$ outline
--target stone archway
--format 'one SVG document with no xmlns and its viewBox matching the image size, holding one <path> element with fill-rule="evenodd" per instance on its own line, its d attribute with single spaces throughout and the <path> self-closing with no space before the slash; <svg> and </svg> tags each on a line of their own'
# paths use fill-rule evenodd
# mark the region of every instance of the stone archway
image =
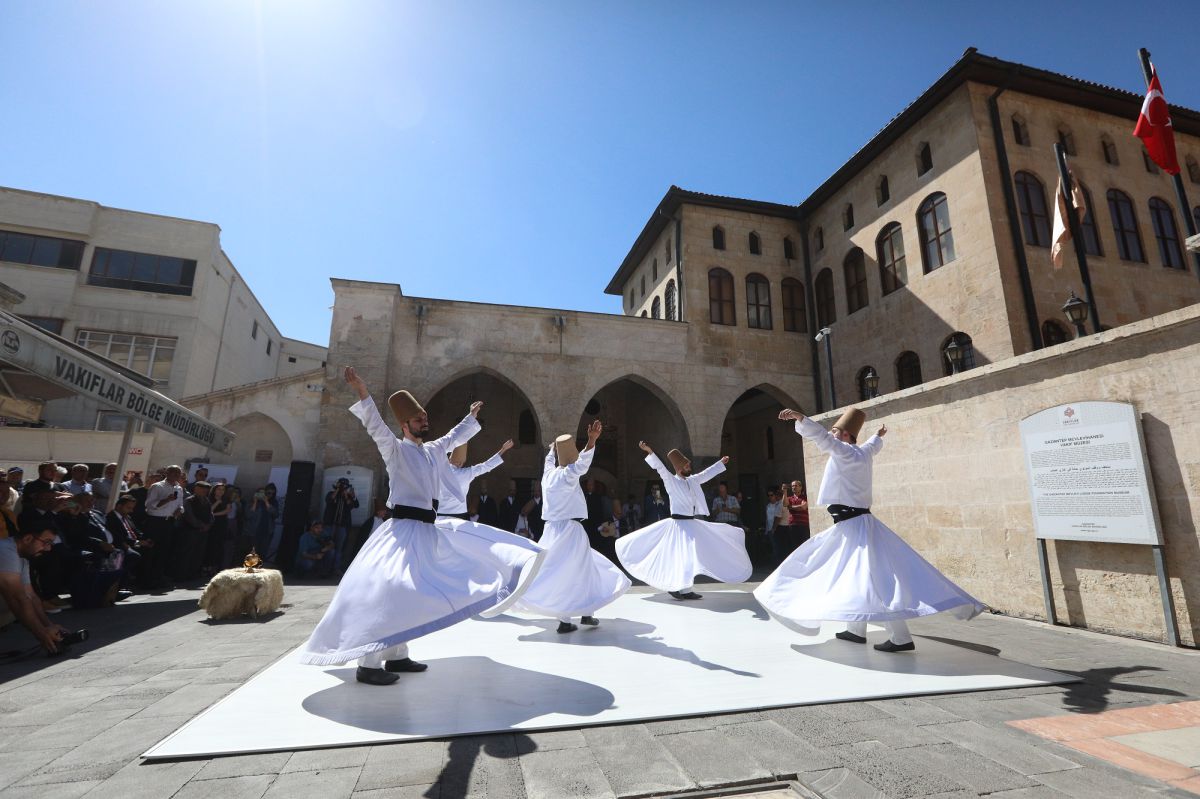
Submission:
<svg viewBox="0 0 1200 799">
<path fill-rule="evenodd" d="M 746 390 L 733 401 L 726 414 L 721 432 L 721 454 L 731 458 L 724 478 L 728 483 L 730 492 L 742 491 L 745 497 L 742 520 L 753 529 L 762 528 L 765 519 L 766 493 L 769 488 L 797 479 L 804 481 L 804 464 L 802 440 L 794 431 L 794 423 L 778 421 L 778 413 L 786 407 L 800 409 L 799 404 L 781 390 L 769 384 L 760 384 Z"/>
<path fill-rule="evenodd" d="M 468 449 L 468 463 L 478 463 L 486 460 L 498 451 L 505 440 L 512 439 L 516 446 L 504 456 L 504 463 L 492 472 L 476 481 L 469 492 L 469 502 L 473 502 L 483 484 L 487 486 L 489 494 L 499 499 L 506 495 L 510 480 L 517 481 L 517 499 L 522 502 L 529 497 L 533 482 L 540 480 L 544 462 L 542 443 L 544 436 L 537 411 L 526 394 L 510 380 L 487 368 L 481 367 L 462 372 L 451 378 L 432 394 L 425 407 L 431 418 L 430 434 L 434 437 L 442 435 L 462 419 L 472 402 L 480 399 L 485 405 L 478 418 L 483 428 L 470 442 Z"/>
<path fill-rule="evenodd" d="M 691 443 L 688 427 L 676 404 L 660 387 L 638 375 L 625 375 L 609 382 L 594 393 L 584 404 L 577 428 L 577 437 L 580 442 L 586 440 L 586 428 L 596 418 L 600 418 L 606 429 L 597 444 L 594 468 L 610 477 L 605 481 L 608 496 L 625 500 L 631 493 L 639 503 L 647 494 L 649 485 L 659 481 L 657 475 L 644 461 L 645 455 L 638 447 L 638 441 L 646 440 L 662 458 L 670 448 L 678 448 L 691 454 Z"/>
<path fill-rule="evenodd" d="M 271 468 L 277 466 L 289 466 L 293 459 L 293 444 L 287 432 L 281 424 L 274 419 L 260 412 L 254 412 L 235 418 L 224 426 L 236 435 L 232 451 L 228 456 L 228 462 L 238 466 L 237 485 L 243 490 L 243 496 L 248 497 L 253 490 L 267 483 Z M 286 486 L 277 486 L 280 496 L 286 492 Z M 213 462 L 222 462 L 221 458 L 215 458 Z"/>
</svg>

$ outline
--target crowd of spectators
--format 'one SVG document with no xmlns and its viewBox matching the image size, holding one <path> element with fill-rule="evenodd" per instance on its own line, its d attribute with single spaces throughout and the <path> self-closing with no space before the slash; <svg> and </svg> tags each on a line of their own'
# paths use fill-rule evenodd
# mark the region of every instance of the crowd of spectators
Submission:
<svg viewBox="0 0 1200 799">
<path fill-rule="evenodd" d="M 281 509 L 274 484 L 256 490 L 251 501 L 244 501 L 237 487 L 207 480 L 207 469 L 199 468 L 190 484 L 178 465 L 150 472 L 144 479 L 137 471 L 118 479 L 116 463 L 105 465 L 100 477 L 91 479 L 85 463 L 64 468 L 53 462 L 44 462 L 30 480 L 19 467 L 0 471 L 0 606 L 28 628 L 49 652 L 61 629 L 48 619 L 67 607 L 99 607 L 124 599 L 136 591 L 157 592 L 206 579 L 220 570 L 241 563 L 253 546 L 267 560 Z"/>
</svg>

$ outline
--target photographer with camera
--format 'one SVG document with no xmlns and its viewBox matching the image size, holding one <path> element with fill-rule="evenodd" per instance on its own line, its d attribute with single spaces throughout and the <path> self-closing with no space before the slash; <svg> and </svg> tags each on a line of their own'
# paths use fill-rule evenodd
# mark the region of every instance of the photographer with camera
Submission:
<svg viewBox="0 0 1200 799">
<path fill-rule="evenodd" d="M 351 519 L 352 511 L 360 506 L 353 487 L 347 478 L 343 477 L 337 480 L 333 489 L 326 494 L 323 521 L 326 533 L 333 538 L 333 570 L 339 573 L 345 570 L 343 556 L 352 521 Z"/>
<path fill-rule="evenodd" d="M 56 532 L 52 527 L 37 525 L 23 527 L 15 537 L 0 539 L 0 597 L 19 621 L 31 632 L 48 654 L 56 654 L 63 650 L 65 640 L 83 640 L 79 635 L 73 635 L 64 628 L 50 621 L 39 598 L 32 589 L 29 560 L 38 557 L 51 549 L 55 542 Z M 85 638 L 86 632 L 80 631 Z"/>
</svg>

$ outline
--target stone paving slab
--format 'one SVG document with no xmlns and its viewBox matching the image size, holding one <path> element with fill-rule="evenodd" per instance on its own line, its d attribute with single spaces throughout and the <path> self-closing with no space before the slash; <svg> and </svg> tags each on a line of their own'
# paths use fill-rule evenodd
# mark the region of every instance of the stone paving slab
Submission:
<svg viewBox="0 0 1200 799">
<path fill-rule="evenodd" d="M 1200 653 L 988 615 L 967 625 L 934 617 L 913 623 L 918 645 L 923 634 L 1034 665 L 1077 671 L 1083 684 L 801 707 L 571 730 L 502 734 L 438 741 L 142 764 L 139 753 L 302 641 L 325 609 L 331 586 L 289 586 L 286 612 L 259 623 L 208 624 L 194 608 L 196 592 L 183 590 L 85 614 L 96 646 L 63 660 L 34 659 L 0 667 L 0 792 L 5 797 L 123 797 L 158 799 L 298 797 L 381 799 L 455 799 L 490 796 L 538 799 L 581 796 L 623 799 L 741 783 L 767 785 L 793 776 L 830 799 L 903 799 L 907 797 L 1027 799 L 1183 796 L 1180 790 L 1006 725 L 1012 720 L 1084 716 L 1102 711 L 1200 699 Z M 26 647 L 23 630 L 0 631 L 0 650 Z"/>
</svg>

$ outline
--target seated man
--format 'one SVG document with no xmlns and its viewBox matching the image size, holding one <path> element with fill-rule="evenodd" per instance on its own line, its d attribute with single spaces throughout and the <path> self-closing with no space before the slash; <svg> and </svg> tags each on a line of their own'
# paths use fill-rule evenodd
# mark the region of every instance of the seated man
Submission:
<svg viewBox="0 0 1200 799">
<path fill-rule="evenodd" d="M 132 515 L 137 504 L 137 498 L 130 494 L 123 494 L 115 505 L 114 510 L 108 513 L 105 522 L 106 527 L 112 538 L 112 544 L 124 553 L 124 567 L 127 578 L 136 582 L 140 586 L 149 587 L 149 581 L 142 568 L 142 551 L 153 548 L 153 543 L 143 537 L 141 532 L 133 522 Z"/>
<path fill-rule="evenodd" d="M 30 577 L 29 559 L 38 557 L 52 548 L 55 537 L 54 529 L 48 527 L 26 526 L 13 538 L 0 539 L 0 599 L 20 622 L 31 632 L 48 654 L 54 654 L 60 651 L 62 638 L 68 631 L 49 620 L 37 595 L 33 592 Z"/>
<path fill-rule="evenodd" d="M 332 573 L 335 563 L 335 554 L 334 543 L 330 538 L 323 535 L 323 524 L 317 520 L 311 524 L 306 532 L 299 540 L 296 561 L 297 572 L 302 577 L 328 578 Z"/>
</svg>

